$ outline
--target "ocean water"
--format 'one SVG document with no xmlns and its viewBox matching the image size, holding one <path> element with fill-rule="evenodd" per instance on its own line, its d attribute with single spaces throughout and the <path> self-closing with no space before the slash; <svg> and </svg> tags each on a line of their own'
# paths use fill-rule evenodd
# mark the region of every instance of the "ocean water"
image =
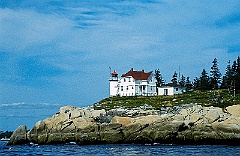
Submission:
<svg viewBox="0 0 240 156">
<path fill-rule="evenodd" d="M 50 155 L 48 156 L 55 155 L 68 155 L 91 156 L 103 156 L 107 155 L 112 156 L 117 155 L 115 156 L 121 155 L 126 156 L 130 155 L 131 156 L 150 156 L 159 155 L 176 156 L 187 155 L 187 156 L 191 155 L 195 155 L 204 156 L 202 155 L 211 156 L 227 156 L 240 155 L 240 146 L 236 146 L 214 145 L 152 145 L 130 144 L 113 144 L 91 145 L 83 145 L 81 146 L 73 144 L 55 145 L 24 145 L 10 146 L 6 146 L 7 142 L 1 141 L 0 144 L 0 155 Z"/>
</svg>

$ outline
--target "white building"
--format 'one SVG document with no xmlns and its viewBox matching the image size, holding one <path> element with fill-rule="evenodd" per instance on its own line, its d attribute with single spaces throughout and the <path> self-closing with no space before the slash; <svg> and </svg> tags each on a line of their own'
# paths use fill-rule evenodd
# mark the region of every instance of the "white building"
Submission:
<svg viewBox="0 0 240 156">
<path fill-rule="evenodd" d="M 139 95 L 146 96 L 151 96 L 156 95 L 156 80 L 152 71 L 150 72 L 144 72 L 144 70 L 140 71 L 134 71 L 132 68 L 131 70 L 127 72 L 128 73 L 122 75 L 120 79 L 118 79 L 118 75 L 116 71 L 115 71 L 112 73 L 109 82 L 110 80 L 110 96 L 117 96 L 115 95 L 124 96 L 135 96 Z"/>
<path fill-rule="evenodd" d="M 186 91 L 186 88 L 181 86 L 182 85 L 170 83 L 169 84 L 163 85 L 159 87 L 158 88 L 158 95 L 172 95 L 181 94 Z"/>
<path fill-rule="evenodd" d="M 110 96 L 116 96 L 118 92 L 119 88 L 118 83 L 118 73 L 114 70 L 113 74 L 112 72 L 111 75 L 111 76 L 109 80 L 110 82 Z"/>
</svg>

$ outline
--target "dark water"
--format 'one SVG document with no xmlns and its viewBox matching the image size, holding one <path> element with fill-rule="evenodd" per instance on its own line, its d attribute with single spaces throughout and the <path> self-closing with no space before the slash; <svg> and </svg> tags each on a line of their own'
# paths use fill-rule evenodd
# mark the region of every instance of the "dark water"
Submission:
<svg viewBox="0 0 240 156">
<path fill-rule="evenodd" d="M 230 146 L 208 145 L 143 145 L 133 144 L 127 145 L 129 144 L 103 145 L 87 145 L 83 146 L 75 145 L 30 145 L 10 146 L 6 146 L 6 142 L 0 141 L 0 155 L 85 155 L 89 156 L 114 155 L 129 155 L 133 156 L 138 155 L 142 156 L 159 155 L 175 156 L 188 155 L 197 155 L 201 156 L 204 155 L 208 156 L 221 155 L 225 156 L 228 155 L 240 155 L 240 146 Z"/>
</svg>

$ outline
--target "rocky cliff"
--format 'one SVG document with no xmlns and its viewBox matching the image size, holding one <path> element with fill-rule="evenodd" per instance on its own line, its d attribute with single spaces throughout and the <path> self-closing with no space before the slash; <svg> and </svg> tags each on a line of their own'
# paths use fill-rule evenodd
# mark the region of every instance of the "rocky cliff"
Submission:
<svg viewBox="0 0 240 156">
<path fill-rule="evenodd" d="M 78 144 L 88 144 L 119 143 L 164 143 L 179 144 L 225 144 L 240 145 L 240 105 L 230 106 L 223 110 L 223 109 L 216 107 L 203 107 L 200 105 L 191 104 L 172 107 L 163 107 L 160 111 L 147 106 L 132 109 L 118 108 L 107 111 L 103 110 L 95 110 L 91 107 L 85 108 L 81 108 L 69 106 L 61 107 L 59 111 L 51 117 L 37 122 L 31 130 L 27 131 L 26 126 L 19 126 L 15 131 L 11 137 L 8 145 L 24 144 L 32 142 L 38 144 L 53 144 L 75 142 Z"/>
</svg>

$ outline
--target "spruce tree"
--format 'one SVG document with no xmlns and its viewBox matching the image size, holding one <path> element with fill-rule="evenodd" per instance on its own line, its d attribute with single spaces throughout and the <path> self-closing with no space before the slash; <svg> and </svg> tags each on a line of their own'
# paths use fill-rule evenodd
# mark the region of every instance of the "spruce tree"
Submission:
<svg viewBox="0 0 240 156">
<path fill-rule="evenodd" d="M 221 87 L 219 88 L 224 89 L 230 89 L 231 83 L 231 77 L 232 79 L 231 73 L 231 69 L 230 60 L 229 60 L 226 68 L 226 72 L 222 79 Z"/>
<path fill-rule="evenodd" d="M 190 77 L 187 77 L 186 80 L 186 85 L 185 83 L 186 89 L 187 91 L 192 89 L 192 84 L 190 80 Z"/>
<path fill-rule="evenodd" d="M 210 83 L 212 88 L 214 89 L 218 89 L 218 87 L 221 81 L 221 74 L 218 68 L 218 63 L 216 58 L 215 57 L 212 63 L 213 63 L 213 64 L 211 68 L 210 75 Z"/>
<path fill-rule="evenodd" d="M 237 62 L 235 61 L 234 60 L 232 65 L 231 72 L 231 76 L 234 77 L 236 76 L 237 70 Z M 232 77 L 232 79 L 233 79 L 233 78 Z"/>
<path fill-rule="evenodd" d="M 177 84 L 177 72 L 175 71 L 173 75 L 172 80 L 171 80 L 173 84 Z"/>
<path fill-rule="evenodd" d="M 236 87 L 235 85 L 236 90 L 240 90 L 240 57 L 238 57 L 237 60 L 237 65 L 236 74 L 235 81 L 236 81 L 235 83 Z"/>
<path fill-rule="evenodd" d="M 193 85 L 193 89 L 198 90 L 200 89 L 200 80 L 197 76 L 194 80 Z"/>
<path fill-rule="evenodd" d="M 182 75 L 180 80 L 179 83 L 181 86 L 185 87 L 186 85 L 186 81 L 184 75 Z"/>
<path fill-rule="evenodd" d="M 237 62 L 235 61 L 234 60 L 232 65 L 231 72 L 231 76 L 230 80 L 231 80 L 230 90 L 233 91 L 234 90 L 236 86 L 236 82 L 237 68 Z"/>
<path fill-rule="evenodd" d="M 157 82 L 156 81 L 156 86 L 159 87 L 163 84 L 164 84 L 164 81 L 162 75 L 159 70 L 160 69 L 156 69 L 155 72 L 155 78 Z"/>
<path fill-rule="evenodd" d="M 200 80 L 200 84 L 199 89 L 202 90 L 206 90 L 210 89 L 209 81 L 209 77 L 208 74 L 204 68 L 201 74 Z"/>
<path fill-rule="evenodd" d="M 240 89 L 240 57 L 238 57 L 236 61 L 234 61 L 232 66 L 231 73 L 231 88 L 232 90 L 235 89 L 239 91 Z"/>
<path fill-rule="evenodd" d="M 226 76 L 223 76 L 222 81 L 220 88 L 223 89 L 228 89 L 227 80 L 228 80 Z"/>
</svg>

